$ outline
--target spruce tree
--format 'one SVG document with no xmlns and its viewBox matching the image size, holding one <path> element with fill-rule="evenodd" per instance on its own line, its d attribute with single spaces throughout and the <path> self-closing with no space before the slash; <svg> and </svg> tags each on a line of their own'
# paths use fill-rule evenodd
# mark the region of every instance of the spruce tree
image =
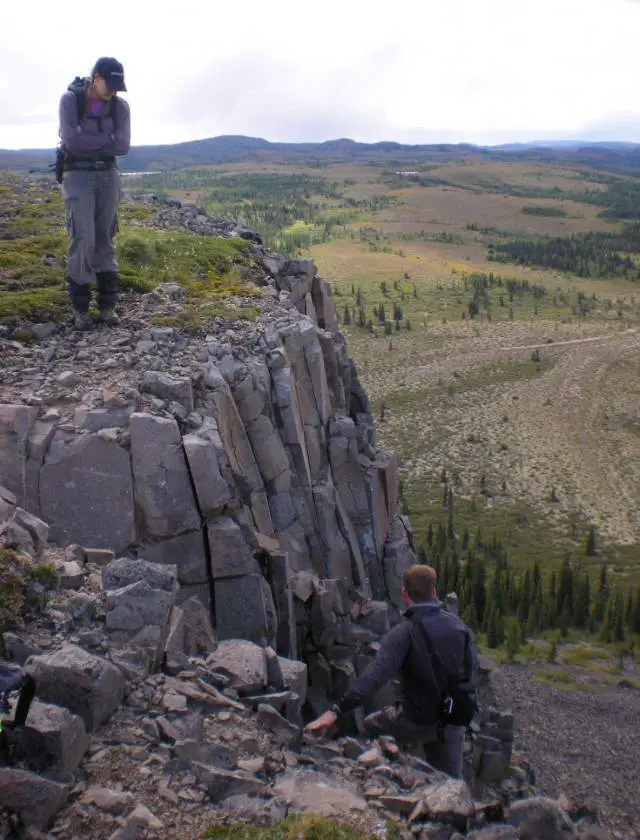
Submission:
<svg viewBox="0 0 640 840">
<path fill-rule="evenodd" d="M 640 635 L 640 583 L 636 589 L 633 609 L 630 624 L 631 633 Z"/>
<path fill-rule="evenodd" d="M 514 663 L 520 648 L 520 632 L 518 624 L 514 619 L 510 623 L 505 646 L 506 658 L 508 663 Z"/>
</svg>

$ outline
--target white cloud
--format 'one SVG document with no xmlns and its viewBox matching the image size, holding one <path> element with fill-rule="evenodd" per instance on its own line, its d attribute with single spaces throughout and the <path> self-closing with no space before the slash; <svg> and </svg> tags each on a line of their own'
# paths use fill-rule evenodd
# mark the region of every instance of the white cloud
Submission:
<svg viewBox="0 0 640 840">
<path fill-rule="evenodd" d="M 635 42 L 640 22 L 640 3 L 627 0 L 448 0 L 396 1 L 392 6 L 354 0 L 324 0 L 320 5 L 278 0 L 225 5 L 196 0 L 165 13 L 160 5 L 134 0 L 110 19 L 90 9 L 77 14 L 60 14 L 60 7 L 45 0 L 31 0 L 4 10 L 0 35 L 0 148 L 54 146 L 57 136 L 57 102 L 67 83 L 77 74 L 87 74 L 98 55 L 114 55 L 125 64 L 135 144 L 171 142 L 221 134 L 246 134 L 274 140 L 319 140 L 347 136 L 360 140 L 497 142 L 555 137 L 619 138 L 628 129 L 626 139 L 639 141 L 640 55 Z"/>
</svg>

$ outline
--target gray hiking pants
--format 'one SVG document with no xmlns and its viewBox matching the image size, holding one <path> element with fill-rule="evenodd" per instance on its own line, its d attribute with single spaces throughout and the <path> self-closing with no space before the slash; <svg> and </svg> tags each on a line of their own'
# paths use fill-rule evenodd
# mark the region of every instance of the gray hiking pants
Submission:
<svg viewBox="0 0 640 840">
<path fill-rule="evenodd" d="M 436 726 L 418 724 L 406 717 L 401 706 L 388 706 L 366 717 L 362 723 L 367 736 L 376 737 L 386 734 L 393 736 L 400 745 L 421 744 L 424 752 L 426 761 L 434 767 L 455 778 L 462 778 L 465 732 L 467 727 L 448 725 L 444 727 L 443 740 L 439 738 Z"/>
<path fill-rule="evenodd" d="M 115 305 L 119 283 L 118 268 L 115 249 L 115 238 L 118 227 L 118 210 L 121 196 L 120 173 L 117 168 L 106 170 L 76 170 L 66 171 L 63 176 L 62 187 L 66 210 L 66 224 L 70 240 L 67 269 L 68 287 L 74 308 L 83 312 L 88 311 L 91 296 L 90 285 L 95 277 L 98 288 L 98 304 L 100 309 L 110 309 Z"/>
</svg>

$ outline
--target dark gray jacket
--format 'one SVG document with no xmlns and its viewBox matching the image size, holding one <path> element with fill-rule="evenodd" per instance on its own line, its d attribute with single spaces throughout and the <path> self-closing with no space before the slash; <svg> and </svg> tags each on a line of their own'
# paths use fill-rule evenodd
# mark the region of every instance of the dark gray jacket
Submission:
<svg viewBox="0 0 640 840">
<path fill-rule="evenodd" d="M 114 130 L 113 119 L 109 116 L 99 119 L 78 113 L 76 93 L 69 89 L 60 99 L 59 114 L 60 125 L 59 132 L 63 146 L 73 157 L 83 160 L 107 159 L 128 154 L 130 144 L 130 112 L 128 103 L 117 95 L 114 99 L 112 107 L 117 109 L 116 122 L 118 130 Z"/>
<path fill-rule="evenodd" d="M 431 724 L 438 722 L 439 708 L 438 700 L 440 690 L 431 659 L 419 629 L 414 626 L 414 621 L 419 620 L 426 627 L 438 657 L 447 674 L 460 680 L 472 679 L 475 650 L 473 634 L 457 616 L 444 610 L 438 599 L 427 602 L 415 604 L 406 611 L 405 618 L 386 635 L 374 660 L 353 683 L 349 691 L 338 703 L 339 711 L 344 712 L 354 709 L 396 675 L 401 677 L 404 713 L 416 723 Z"/>
</svg>

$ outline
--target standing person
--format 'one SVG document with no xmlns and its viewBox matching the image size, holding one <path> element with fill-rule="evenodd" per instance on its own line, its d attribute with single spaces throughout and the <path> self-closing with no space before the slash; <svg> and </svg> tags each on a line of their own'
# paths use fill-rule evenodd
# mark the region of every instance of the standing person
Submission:
<svg viewBox="0 0 640 840">
<path fill-rule="evenodd" d="M 333 708 L 308 725 L 306 730 L 324 735 L 340 715 L 356 708 L 399 672 L 402 683 L 402 702 L 394 707 L 387 707 L 365 718 L 364 729 L 371 736 L 390 734 L 403 744 L 422 743 L 427 761 L 453 777 L 461 777 L 465 731 L 475 712 L 475 699 L 472 684 L 475 652 L 473 634 L 457 616 L 443 609 L 436 593 L 436 571 L 426 565 L 413 565 L 404 574 L 403 599 L 407 607 L 405 618 L 386 635 L 374 660 L 353 683 L 350 689 Z"/>
<path fill-rule="evenodd" d="M 93 323 L 89 315 L 91 284 L 95 277 L 97 288 L 97 301 L 101 319 L 107 326 L 115 326 L 120 322 L 115 310 L 120 280 L 115 252 L 115 238 L 118 226 L 118 211 L 120 199 L 120 173 L 116 164 L 116 157 L 128 154 L 130 144 L 130 112 L 128 103 L 116 94 L 126 90 L 123 65 L 114 58 L 104 57 L 97 61 L 89 78 L 75 80 L 61 98 L 59 111 L 61 144 L 58 153 L 58 168 L 66 209 L 66 222 L 70 240 L 67 269 L 68 288 L 74 311 L 74 327 L 79 330 L 91 330 Z"/>
</svg>

